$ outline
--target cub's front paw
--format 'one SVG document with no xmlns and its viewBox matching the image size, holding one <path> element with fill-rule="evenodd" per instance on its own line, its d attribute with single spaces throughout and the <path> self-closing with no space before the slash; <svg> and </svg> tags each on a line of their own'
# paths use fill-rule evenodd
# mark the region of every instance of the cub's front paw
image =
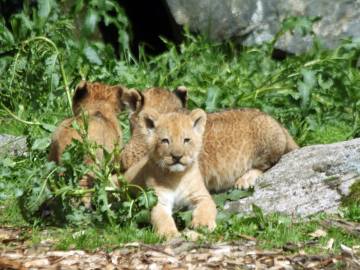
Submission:
<svg viewBox="0 0 360 270">
<path fill-rule="evenodd" d="M 234 187 L 238 189 L 248 189 L 250 186 L 246 178 L 242 177 L 238 179 L 235 184 Z"/>
<path fill-rule="evenodd" d="M 256 178 L 262 175 L 262 171 L 256 169 L 252 169 L 247 172 L 241 177 L 237 180 L 234 186 L 238 189 L 247 189 L 251 187 L 254 187 L 256 180 Z"/>
<path fill-rule="evenodd" d="M 180 236 L 180 235 L 179 231 L 175 228 L 158 228 L 156 231 L 159 235 L 166 238 L 167 239 L 175 238 L 176 237 Z"/>
<path fill-rule="evenodd" d="M 216 222 L 214 218 L 210 218 L 205 216 L 198 215 L 193 217 L 191 225 L 193 228 L 206 227 L 211 231 L 213 231 L 216 227 Z"/>
</svg>

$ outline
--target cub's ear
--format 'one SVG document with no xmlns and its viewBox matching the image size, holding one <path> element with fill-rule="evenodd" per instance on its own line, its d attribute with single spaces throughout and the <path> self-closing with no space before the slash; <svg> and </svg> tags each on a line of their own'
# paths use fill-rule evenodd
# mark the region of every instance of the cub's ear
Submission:
<svg viewBox="0 0 360 270">
<path fill-rule="evenodd" d="M 117 104 L 117 110 L 121 110 L 123 106 L 123 104 L 122 100 L 124 92 L 128 90 L 123 86 L 119 85 L 114 85 L 116 86 L 111 86 L 111 91 L 114 91 L 114 94 L 116 98 Z"/>
<path fill-rule="evenodd" d="M 88 94 L 88 85 L 86 81 L 82 81 L 76 86 L 74 95 L 72 100 L 73 102 L 73 111 L 76 115 L 77 110 L 78 111 L 81 101 L 83 101 Z"/>
<path fill-rule="evenodd" d="M 190 116 L 193 121 L 193 127 L 195 131 L 201 135 L 204 133 L 207 116 L 205 112 L 206 111 L 204 111 L 200 109 L 196 109 L 192 111 L 191 110 Z"/>
<path fill-rule="evenodd" d="M 152 133 L 156 127 L 156 123 L 159 117 L 159 113 L 157 111 L 150 109 L 149 109 L 141 113 L 140 117 L 143 119 L 144 123 L 145 126 L 148 131 Z"/>
<path fill-rule="evenodd" d="M 139 91 L 135 89 L 128 89 L 124 91 L 122 97 L 122 101 L 131 111 L 132 112 L 137 112 L 141 110 L 143 108 L 144 104 L 144 98 L 143 94 Z"/>
<path fill-rule="evenodd" d="M 179 86 L 173 91 L 175 95 L 179 98 L 182 104 L 183 108 L 186 108 L 187 104 L 187 93 L 188 91 L 186 87 L 184 86 Z"/>
</svg>

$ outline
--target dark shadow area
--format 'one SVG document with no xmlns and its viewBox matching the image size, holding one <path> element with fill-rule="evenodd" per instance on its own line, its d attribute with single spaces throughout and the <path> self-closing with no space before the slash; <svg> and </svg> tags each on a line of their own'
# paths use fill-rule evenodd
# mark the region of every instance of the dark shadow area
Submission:
<svg viewBox="0 0 360 270">
<path fill-rule="evenodd" d="M 177 24 L 172 16 L 165 0 L 158 0 L 154 1 L 144 0 L 118 0 L 118 3 L 123 7 L 125 11 L 131 26 L 131 51 L 135 56 L 139 56 L 139 47 L 143 46 L 146 54 L 155 55 L 160 54 L 168 49 L 160 37 L 162 37 L 178 45 L 182 40 L 182 27 Z M 102 37 L 105 42 L 111 44 L 114 48 L 115 52 L 119 53 L 118 35 L 116 27 L 113 25 L 106 26 L 104 22 L 100 21 L 98 25 Z M 21 11 L 23 7 L 23 1 L 19 0 L 9 1 L 0 1 L 0 13 L 8 23 L 11 15 Z M 37 6 L 37 0 L 29 0 L 28 3 L 31 6 Z"/>
<path fill-rule="evenodd" d="M 2 1 L 0 0 L 0 15 L 4 17 L 5 22 L 8 22 L 10 17 L 15 13 L 20 12 L 22 9 L 23 5 L 23 1 L 19 0 L 7 1 Z M 30 1 L 31 3 L 34 1 Z"/>
<path fill-rule="evenodd" d="M 292 56 L 293 54 L 290 53 L 282 50 L 276 49 L 274 48 L 273 52 L 272 53 L 272 57 L 273 59 L 281 61 L 286 59 L 288 56 Z"/>
<path fill-rule="evenodd" d="M 139 46 L 144 45 L 145 53 L 148 54 L 155 55 L 163 52 L 167 49 L 166 46 L 160 38 L 162 37 L 176 44 L 180 43 L 182 40 L 182 28 L 178 25 L 176 23 L 170 12 L 165 0 L 150 1 L 148 0 L 119 0 L 119 4 L 123 7 L 127 15 L 131 25 L 132 34 L 133 40 L 132 38 L 131 48 L 134 55 L 138 56 L 139 52 Z M 104 34 L 104 39 L 106 40 L 106 34 Z"/>
</svg>

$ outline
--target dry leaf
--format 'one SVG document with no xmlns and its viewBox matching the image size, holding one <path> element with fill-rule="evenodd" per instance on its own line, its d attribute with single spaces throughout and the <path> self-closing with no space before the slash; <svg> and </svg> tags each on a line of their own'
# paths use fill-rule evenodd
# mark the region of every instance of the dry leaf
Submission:
<svg viewBox="0 0 360 270">
<path fill-rule="evenodd" d="M 327 235 L 326 231 L 319 229 L 314 232 L 309 234 L 311 237 L 316 238 L 325 237 Z"/>
<path fill-rule="evenodd" d="M 349 257 L 353 257 L 353 250 L 349 247 L 346 246 L 342 244 L 341 243 L 340 247 L 343 255 L 345 255 Z"/>
<path fill-rule="evenodd" d="M 333 238 L 329 239 L 329 241 L 327 243 L 325 248 L 328 250 L 332 249 L 334 243 L 334 239 Z"/>
<path fill-rule="evenodd" d="M 182 233 L 183 236 L 188 240 L 193 241 L 197 241 L 201 236 L 202 235 L 197 232 L 193 230 L 187 229 L 185 229 Z"/>
</svg>

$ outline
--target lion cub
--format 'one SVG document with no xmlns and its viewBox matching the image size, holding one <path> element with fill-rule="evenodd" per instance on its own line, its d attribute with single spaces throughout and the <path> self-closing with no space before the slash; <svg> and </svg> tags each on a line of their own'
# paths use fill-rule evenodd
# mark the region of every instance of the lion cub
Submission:
<svg viewBox="0 0 360 270">
<path fill-rule="evenodd" d="M 172 209 L 179 206 L 194 206 L 192 221 L 192 227 L 206 226 L 211 230 L 215 228 L 216 224 L 215 220 L 217 212 L 215 204 L 204 184 L 202 176 L 199 169 L 198 158 L 202 145 L 202 139 L 205 127 L 206 119 L 206 115 L 204 111 L 197 109 L 188 113 L 184 112 L 177 112 L 165 114 L 160 114 L 153 110 L 149 110 L 142 115 L 145 128 L 143 133 L 145 142 L 149 149 L 147 162 L 135 176 L 134 179 L 127 179 L 127 180 L 139 185 L 153 188 L 158 198 L 158 204 L 152 209 L 151 216 L 151 221 L 157 233 L 168 238 L 179 234 L 172 216 Z"/>
<path fill-rule="evenodd" d="M 74 121 L 83 126 L 83 121 L 81 115 L 82 110 L 88 114 L 88 139 L 104 147 L 107 151 L 111 152 L 114 148 L 116 144 L 121 144 L 122 140 L 122 133 L 117 119 L 117 115 L 122 108 L 122 99 L 132 94 L 132 90 L 128 90 L 120 86 L 112 86 L 100 83 L 93 83 L 82 81 L 77 85 L 73 99 L 73 107 L 74 117 L 69 118 L 64 120 L 55 131 L 52 137 L 52 141 L 49 154 L 48 159 L 60 164 L 60 158 L 66 147 L 71 143 L 73 139 L 81 140 L 80 134 L 71 126 Z M 92 177 L 87 175 L 79 182 L 82 187 L 86 188 L 91 187 Z M 98 148 L 96 155 L 98 159 L 102 160 L 103 151 Z M 90 208 L 90 198 L 83 198 L 84 204 Z M 89 163 L 92 160 L 88 159 L 83 162 Z"/>
<path fill-rule="evenodd" d="M 224 190 L 232 187 L 243 188 L 247 188 L 254 185 L 256 178 L 273 165 L 286 153 L 298 148 L 298 147 L 286 129 L 270 116 L 256 109 L 239 109 L 207 114 L 207 119 L 203 141 L 203 147 L 199 156 L 199 166 L 206 185 L 209 190 L 216 191 Z M 158 91 L 155 99 L 152 98 L 152 93 L 146 93 L 145 101 L 137 104 L 134 114 L 131 116 L 134 122 L 137 121 L 132 130 L 133 136 L 128 145 L 123 151 L 121 160 L 127 169 L 137 162 L 139 162 L 146 152 L 146 148 L 140 142 L 144 140 L 142 136 L 144 127 L 139 117 L 145 111 L 161 108 L 166 104 L 168 108 L 175 98 L 180 98 L 175 104 L 186 104 L 186 88 L 182 87 L 172 93 L 165 90 Z M 132 158 L 127 160 L 128 155 L 127 151 L 133 153 Z M 177 106 L 173 110 L 179 110 L 181 106 Z M 174 96 L 169 98 L 170 93 Z M 147 100 L 152 100 L 152 102 L 147 102 Z"/>
<path fill-rule="evenodd" d="M 143 92 L 135 91 L 126 96 L 124 101 L 131 111 L 129 119 L 130 121 L 130 126 L 132 135 L 130 141 L 125 146 L 121 154 L 121 169 L 123 172 L 127 171 L 130 167 L 146 154 L 147 150 L 146 144 L 143 139 L 143 128 L 144 130 L 143 122 L 139 118 L 139 113 L 144 108 L 150 108 L 155 110 L 160 113 L 174 112 L 183 108 L 186 106 L 186 89 L 179 87 L 173 92 L 159 88 L 149 88 Z"/>
</svg>

